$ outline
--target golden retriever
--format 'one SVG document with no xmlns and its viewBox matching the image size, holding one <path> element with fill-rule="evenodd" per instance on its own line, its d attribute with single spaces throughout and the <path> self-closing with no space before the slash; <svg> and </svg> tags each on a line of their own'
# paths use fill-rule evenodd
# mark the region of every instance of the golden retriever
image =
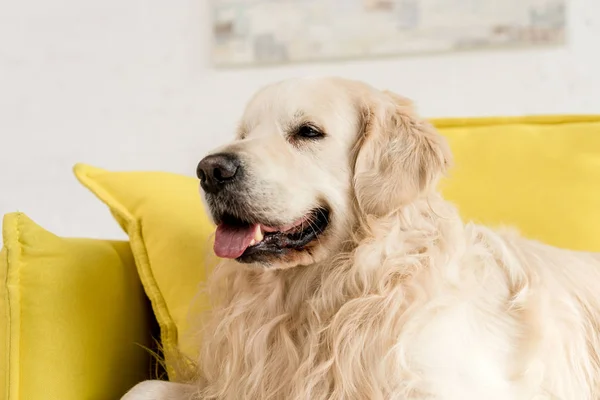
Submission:
<svg viewBox="0 0 600 400">
<path fill-rule="evenodd" d="M 204 332 L 197 376 L 185 384 L 154 381 L 141 382 L 124 397 L 128 400 L 251 399 L 397 399 L 501 400 L 520 399 L 592 400 L 600 398 L 600 256 L 563 250 L 521 238 L 513 232 L 499 232 L 461 220 L 454 206 L 443 199 L 435 187 L 452 162 L 447 143 L 428 122 L 419 117 L 407 99 L 358 82 L 335 78 L 303 78 L 284 81 L 262 89 L 251 99 L 241 120 L 236 140 L 205 157 L 197 167 L 205 201 L 217 226 L 214 253 L 226 260 L 216 269 L 208 286 L 215 305 Z"/>
</svg>

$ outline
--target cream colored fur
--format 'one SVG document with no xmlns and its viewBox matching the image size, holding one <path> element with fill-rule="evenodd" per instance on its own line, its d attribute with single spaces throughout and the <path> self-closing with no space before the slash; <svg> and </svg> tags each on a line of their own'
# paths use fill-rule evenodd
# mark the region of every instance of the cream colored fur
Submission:
<svg viewBox="0 0 600 400">
<path fill-rule="evenodd" d="M 293 200 L 288 212 L 290 221 L 322 199 L 333 209 L 331 225 L 310 254 L 301 254 L 266 267 L 226 261 L 217 268 L 208 286 L 215 306 L 203 329 L 202 353 L 198 358 L 198 375 L 184 388 L 167 383 L 147 382 L 133 389 L 126 400 L 171 399 L 420 399 L 474 400 L 543 399 L 584 400 L 600 399 L 600 256 L 554 248 L 522 238 L 514 232 L 500 232 L 461 221 L 455 208 L 436 193 L 436 183 L 450 165 L 450 153 L 444 140 L 429 123 L 418 118 L 407 100 L 360 83 L 336 79 L 303 79 L 282 82 L 264 89 L 250 103 L 243 118 L 238 140 L 226 148 L 257 155 L 255 175 L 275 181 L 289 179 L 281 196 Z M 324 126 L 328 137 L 308 148 L 294 148 L 282 138 L 282 126 L 300 114 Z M 277 199 L 269 200 L 280 213 Z"/>
</svg>

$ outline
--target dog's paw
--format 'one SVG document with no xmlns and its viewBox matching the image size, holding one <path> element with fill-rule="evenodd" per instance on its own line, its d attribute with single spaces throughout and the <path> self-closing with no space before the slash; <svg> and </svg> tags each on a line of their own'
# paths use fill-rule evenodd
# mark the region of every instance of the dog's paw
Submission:
<svg viewBox="0 0 600 400">
<path fill-rule="evenodd" d="M 143 381 L 135 386 L 120 399 L 123 400 L 187 400 L 191 399 L 191 393 L 193 393 L 193 388 L 187 385 L 165 381 L 153 380 Z"/>
</svg>

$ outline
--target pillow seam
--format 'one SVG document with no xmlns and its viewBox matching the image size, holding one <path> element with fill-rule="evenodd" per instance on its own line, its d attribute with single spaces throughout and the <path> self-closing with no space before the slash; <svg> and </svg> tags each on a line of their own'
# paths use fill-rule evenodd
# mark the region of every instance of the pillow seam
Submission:
<svg viewBox="0 0 600 400">
<path fill-rule="evenodd" d="M 21 350 L 22 348 L 21 343 L 22 321 L 22 299 L 21 280 L 21 262 L 23 258 L 23 252 L 22 233 L 20 228 L 22 223 L 22 213 L 17 213 L 15 220 L 16 241 L 18 246 L 18 263 L 16 267 L 16 272 L 18 288 L 18 312 L 19 316 L 18 321 L 18 355 L 17 359 L 21 361 Z M 22 372 L 21 370 L 22 364 L 20 361 L 18 364 L 17 387 L 16 389 L 18 394 L 20 394 L 20 388 Z"/>
<path fill-rule="evenodd" d="M 0 253 L 3 259 L 5 267 L 5 274 L 4 281 L 2 284 L 4 288 L 4 292 L 1 300 L 4 300 L 5 313 L 6 317 L 6 326 L 0 328 L 5 329 L 6 335 L 5 340 L 2 346 L 5 352 L 4 363 L 6 370 L 6 376 L 0 378 L 5 380 L 5 385 L 4 396 L 9 400 L 10 388 L 10 359 L 11 361 L 10 352 L 10 344 L 11 336 L 10 332 L 11 326 L 10 303 L 8 288 L 8 272 L 9 266 L 8 255 L 9 251 L 7 242 L 5 243 L 4 250 L 4 254 Z M 3 232 L 6 241 L 7 241 L 5 232 Z"/>
<path fill-rule="evenodd" d="M 7 305 L 8 310 L 7 315 L 8 319 L 7 340 L 8 344 L 7 359 L 7 400 L 19 398 L 20 391 L 21 371 L 20 355 L 21 347 L 20 339 L 22 315 L 21 298 L 22 293 L 20 289 L 21 281 L 20 266 L 23 252 L 22 237 L 20 226 L 22 221 L 22 213 L 18 212 L 7 216 L 11 224 L 14 234 L 5 234 L 6 238 L 6 262 L 7 268 L 5 281 Z M 16 286 L 17 290 L 12 289 L 11 286 Z M 15 313 L 18 313 L 18 317 L 14 319 Z M 12 380 L 16 380 L 16 385 Z M 16 357 L 14 353 L 18 353 Z"/>
<path fill-rule="evenodd" d="M 177 330 L 164 298 L 159 288 L 151 268 L 150 260 L 143 236 L 141 223 L 134 219 L 130 220 L 125 217 L 127 221 L 128 234 L 135 236 L 139 239 L 139 244 L 134 241 L 130 241 L 130 246 L 132 250 L 140 278 L 143 281 L 152 280 L 152 290 L 154 299 L 149 297 L 151 302 L 155 301 L 162 304 L 159 308 L 158 303 L 156 313 L 165 318 L 157 318 L 157 319 L 169 321 L 163 324 L 159 323 L 159 325 L 164 325 L 164 334 L 161 326 L 161 334 L 163 345 L 168 344 L 167 347 L 172 348 L 177 346 Z M 143 285 L 145 289 L 147 285 Z"/>
<path fill-rule="evenodd" d="M 6 329 L 6 333 L 5 342 L 1 345 L 4 347 L 5 353 L 3 357 L 5 362 L 6 376 L 1 378 L 5 380 L 5 385 L 4 396 L 9 400 L 10 390 L 10 359 L 11 361 L 10 353 L 11 327 L 10 302 L 8 290 L 9 274 L 8 272 L 9 268 L 9 243 L 6 225 L 7 225 L 10 217 L 8 214 L 4 216 L 3 222 L 2 233 L 4 238 L 3 243 L 5 252 L 2 256 L 4 260 L 5 270 L 4 282 L 2 282 L 5 292 L 3 295 L 4 304 L 7 322 L 5 327 L 1 327 L 2 329 Z"/>
</svg>

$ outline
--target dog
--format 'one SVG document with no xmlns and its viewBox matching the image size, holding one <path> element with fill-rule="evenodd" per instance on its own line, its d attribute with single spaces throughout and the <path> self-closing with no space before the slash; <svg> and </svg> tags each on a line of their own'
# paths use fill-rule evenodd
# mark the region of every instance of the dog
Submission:
<svg viewBox="0 0 600 400">
<path fill-rule="evenodd" d="M 184 383 L 149 381 L 138 384 L 123 398 L 127 400 L 256 399 L 482 400 L 539 399 L 588 400 L 600 398 L 600 255 L 554 248 L 519 236 L 511 230 L 496 230 L 462 221 L 455 207 L 440 196 L 437 185 L 453 162 L 446 140 L 425 120 L 418 116 L 409 100 L 390 92 L 377 90 L 364 83 L 337 78 L 303 78 L 283 81 L 261 89 L 248 103 L 233 142 L 212 152 L 199 163 L 198 172 L 204 200 L 216 225 L 214 251 L 223 261 L 211 276 L 208 289 L 215 304 L 205 325 L 196 376 Z"/>
</svg>

